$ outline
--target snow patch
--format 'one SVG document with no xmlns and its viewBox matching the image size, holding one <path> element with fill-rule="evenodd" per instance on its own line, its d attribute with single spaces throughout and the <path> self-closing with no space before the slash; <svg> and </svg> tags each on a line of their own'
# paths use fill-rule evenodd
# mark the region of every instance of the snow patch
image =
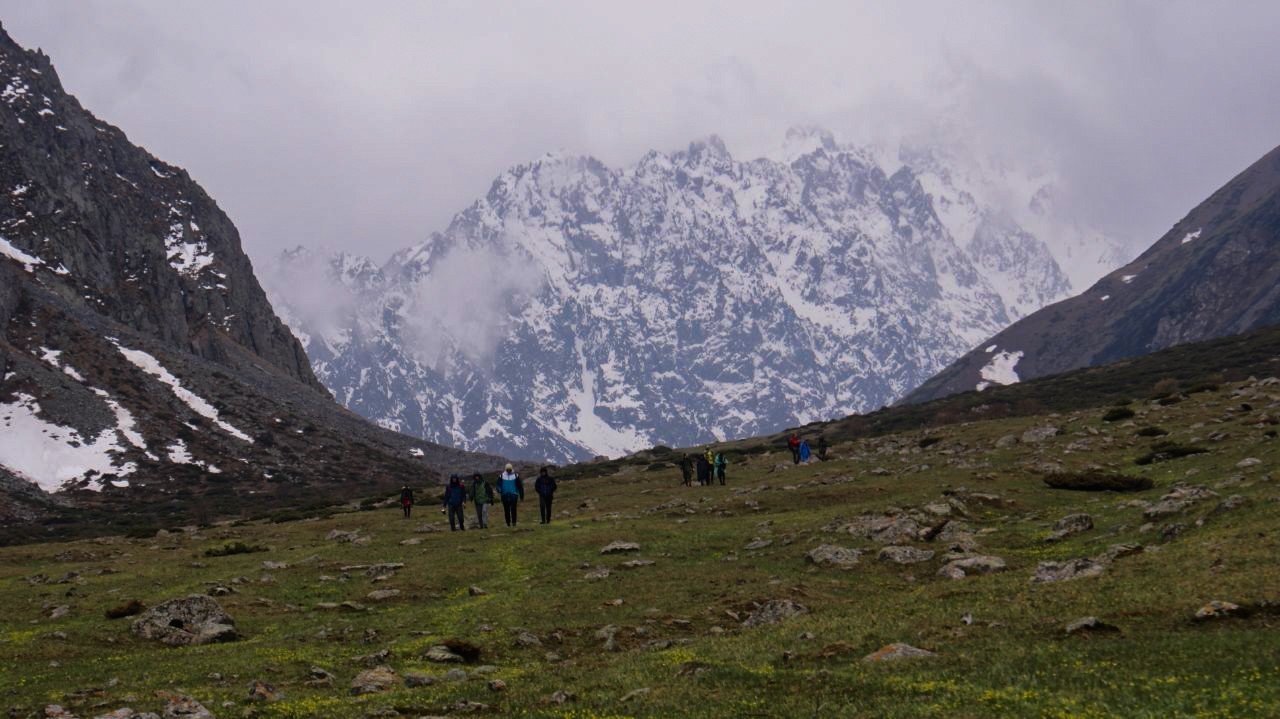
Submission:
<svg viewBox="0 0 1280 719">
<path fill-rule="evenodd" d="M 1108 295 L 1103 295 L 1100 299 L 1100 301 L 1104 302 L 1108 301 L 1112 298 L 1111 297 L 1108 293 Z"/>
<path fill-rule="evenodd" d="M 109 427 L 91 438 L 81 436 L 78 431 L 42 419 L 38 416 L 39 406 L 34 397 L 18 392 L 16 403 L 0 405 L 0 427 L 4 427 L 0 439 L 0 464 L 48 492 L 58 491 L 69 481 L 82 478 L 88 473 L 127 475 L 136 470 L 136 465 L 129 463 L 117 467 L 113 454 L 122 452 L 115 429 Z M 101 479 L 94 479 L 89 488 L 96 491 L 101 489 Z"/>
<path fill-rule="evenodd" d="M 0 236 L 0 254 L 8 257 L 22 264 L 27 272 L 34 272 L 34 266 L 44 264 L 42 260 L 26 253 L 13 246 L 6 238 Z"/>
<path fill-rule="evenodd" d="M 164 368 L 156 358 L 146 352 L 126 348 L 117 343 L 116 346 L 123 356 L 136 366 L 169 386 L 176 396 L 189 406 L 194 412 L 212 421 L 223 430 L 240 440 L 251 443 L 253 440 L 243 432 L 219 418 L 219 413 L 214 407 L 202 398 L 183 387 L 177 377 Z"/>
<path fill-rule="evenodd" d="M 1192 232 L 1188 232 L 1181 240 L 1181 244 L 1186 244 L 1193 241 L 1197 239 L 1201 236 L 1203 227 Z"/>
<path fill-rule="evenodd" d="M 1132 282 L 1136 278 L 1137 274 L 1131 274 L 1127 275 L 1123 275 L 1120 279 L 1123 283 L 1128 284 Z"/>
<path fill-rule="evenodd" d="M 983 381 L 979 382 L 976 389 L 982 391 L 993 384 L 1006 385 L 1017 383 L 1021 380 L 1016 371 L 1016 365 L 1024 355 L 1023 351 L 1010 352 L 1003 351 L 994 355 L 989 363 L 980 370 L 980 376 Z"/>
</svg>

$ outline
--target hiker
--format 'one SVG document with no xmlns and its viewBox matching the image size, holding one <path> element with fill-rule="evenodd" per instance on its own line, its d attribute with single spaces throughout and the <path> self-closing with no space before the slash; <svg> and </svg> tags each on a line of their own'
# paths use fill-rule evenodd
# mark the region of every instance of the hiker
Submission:
<svg viewBox="0 0 1280 719">
<path fill-rule="evenodd" d="M 495 499 L 492 486 L 478 472 L 473 475 L 468 493 L 469 498 L 474 504 L 477 520 L 477 526 L 482 529 L 488 529 L 488 509 Z"/>
<path fill-rule="evenodd" d="M 714 454 L 712 448 L 708 445 L 705 449 L 705 456 L 707 461 L 710 465 L 714 466 Z"/>
<path fill-rule="evenodd" d="M 798 452 L 799 460 L 800 463 L 805 463 L 809 461 L 811 457 L 811 452 L 809 444 L 807 440 L 803 440 L 800 444 Z"/>
<path fill-rule="evenodd" d="M 698 481 L 700 486 L 706 486 L 711 484 L 711 464 L 707 459 L 705 454 L 699 454 L 696 460 Z"/>
<path fill-rule="evenodd" d="M 499 479 L 499 490 L 503 507 L 506 526 L 511 527 L 517 526 L 517 510 L 518 502 L 524 499 L 524 491 L 522 478 L 514 470 L 513 465 L 508 463 Z"/>
<path fill-rule="evenodd" d="M 787 440 L 787 445 L 792 454 L 793 464 L 800 464 L 800 446 L 801 442 L 797 434 L 793 432 Z"/>
<path fill-rule="evenodd" d="M 534 488 L 539 500 L 540 524 L 547 524 L 551 522 L 553 496 L 557 488 L 557 481 L 550 476 L 547 467 L 542 467 L 535 481 Z"/>
<path fill-rule="evenodd" d="M 452 474 L 444 492 L 443 505 L 448 514 L 451 531 L 465 531 L 464 506 L 467 494 L 461 480 L 457 474 Z"/>
<path fill-rule="evenodd" d="M 680 467 L 682 475 L 682 484 L 687 487 L 691 486 L 693 470 L 693 464 L 689 456 L 687 454 L 682 456 L 680 463 Z"/>
<path fill-rule="evenodd" d="M 408 485 L 404 485 L 401 490 L 400 501 L 403 511 L 403 515 L 405 519 L 409 519 L 411 514 L 411 510 L 414 503 L 414 496 L 413 491 Z"/>
<path fill-rule="evenodd" d="M 715 474 L 721 486 L 724 486 L 726 481 L 725 474 L 727 465 L 727 461 L 723 452 L 717 452 L 714 458 L 713 465 L 715 470 Z"/>
<path fill-rule="evenodd" d="M 817 447 L 817 456 L 820 461 L 827 461 L 828 444 L 825 435 L 820 435 Z"/>
</svg>

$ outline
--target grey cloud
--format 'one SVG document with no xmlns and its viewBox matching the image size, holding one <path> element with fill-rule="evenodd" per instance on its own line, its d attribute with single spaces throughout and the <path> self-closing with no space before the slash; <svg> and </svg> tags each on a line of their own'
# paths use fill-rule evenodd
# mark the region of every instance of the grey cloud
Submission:
<svg viewBox="0 0 1280 719">
<path fill-rule="evenodd" d="M 201 3 L 131 0 L 38 3 L 0 0 L 0 19 L 20 43 L 45 48 L 68 86 L 90 108 L 165 159 L 187 168 L 234 217 L 250 253 L 259 259 L 297 243 L 360 250 L 378 259 L 443 227 L 503 169 L 552 149 L 595 155 L 612 164 L 631 163 L 648 149 L 673 149 L 714 131 L 738 157 L 764 153 L 795 123 L 824 123 L 845 141 L 865 142 L 930 130 L 941 116 L 951 117 L 970 139 L 999 154 L 1054 163 L 1062 175 L 1062 199 L 1084 220 L 1145 245 L 1217 186 L 1280 141 L 1280 4 L 1272 2 L 901 2 L 649 2 L 373 3 L 232 1 Z"/>
</svg>

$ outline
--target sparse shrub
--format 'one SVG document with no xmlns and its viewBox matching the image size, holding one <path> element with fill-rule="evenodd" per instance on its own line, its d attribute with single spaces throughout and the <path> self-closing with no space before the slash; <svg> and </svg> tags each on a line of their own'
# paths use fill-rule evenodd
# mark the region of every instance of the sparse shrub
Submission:
<svg viewBox="0 0 1280 719">
<path fill-rule="evenodd" d="M 1178 380 L 1171 377 L 1158 380 L 1153 387 L 1153 398 L 1163 398 L 1171 395 L 1176 394 L 1180 391 L 1180 384 Z"/>
<path fill-rule="evenodd" d="M 1138 430 L 1135 434 L 1140 437 L 1152 437 L 1163 436 L 1169 434 L 1168 430 L 1162 428 L 1158 426 L 1148 426 Z"/>
<path fill-rule="evenodd" d="M 259 545 L 249 545 L 240 540 L 233 542 L 229 542 L 220 547 L 213 547 L 205 550 L 204 556 L 209 557 L 219 557 L 268 551 L 267 548 Z"/>
<path fill-rule="evenodd" d="M 107 619 L 114 619 L 137 615 L 145 611 L 146 607 L 138 600 L 134 599 L 121 605 L 107 609 L 104 614 Z"/>
<path fill-rule="evenodd" d="M 1151 451 L 1135 460 L 1137 465 L 1146 465 L 1197 454 L 1208 453 L 1207 449 L 1190 445 L 1182 445 L 1172 442 L 1161 442 L 1153 445 Z"/>
<path fill-rule="evenodd" d="M 1131 409 L 1127 407 L 1116 407 L 1107 411 L 1102 417 L 1102 422 L 1113 422 L 1133 418 L 1136 413 Z"/>
<path fill-rule="evenodd" d="M 1044 477 L 1043 481 L 1050 487 L 1056 489 L 1083 491 L 1101 491 L 1134 492 L 1147 490 L 1153 487 L 1151 478 L 1131 476 L 1100 470 L 1085 470 L 1077 472 L 1066 472 L 1052 473 Z"/>
<path fill-rule="evenodd" d="M 942 437 L 930 436 L 921 438 L 918 442 L 918 446 L 923 449 L 929 447 L 942 441 Z"/>
</svg>

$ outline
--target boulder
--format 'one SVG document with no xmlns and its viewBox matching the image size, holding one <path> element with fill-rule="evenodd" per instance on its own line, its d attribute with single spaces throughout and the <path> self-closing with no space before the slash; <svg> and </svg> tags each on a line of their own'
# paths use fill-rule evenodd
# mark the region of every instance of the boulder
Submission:
<svg viewBox="0 0 1280 719">
<path fill-rule="evenodd" d="M 1106 565 L 1094 559 L 1088 558 L 1079 558 L 1061 562 L 1055 561 L 1044 561 L 1037 566 L 1032 581 L 1036 583 L 1049 583 L 1072 580 L 1100 575 L 1105 571 Z"/>
<path fill-rule="evenodd" d="M 1232 511 L 1248 506 L 1251 502 L 1250 498 L 1240 495 L 1231 495 L 1217 505 L 1210 511 L 1209 515 L 1213 516 Z"/>
<path fill-rule="evenodd" d="M 877 557 L 879 561 L 903 565 L 927 562 L 935 556 L 934 550 L 925 550 L 909 546 L 886 546 L 879 551 Z"/>
<path fill-rule="evenodd" d="M 132 633 L 143 638 L 158 641 L 171 646 L 181 646 L 233 641 L 239 638 L 233 620 L 213 598 L 206 595 L 194 594 L 186 597 L 168 600 L 146 611 L 135 620 L 131 627 Z"/>
<path fill-rule="evenodd" d="M 806 553 L 805 558 L 807 562 L 820 566 L 831 566 L 841 568 L 848 568 L 857 564 L 862 551 L 834 545 L 826 544 L 815 548 Z"/>
<path fill-rule="evenodd" d="M 897 661 L 906 659 L 923 658 L 937 656 L 934 652 L 920 649 L 904 643 L 891 643 L 864 657 L 862 661 L 872 663 Z"/>
<path fill-rule="evenodd" d="M 398 680 L 397 674 L 391 667 L 383 665 L 360 672 L 352 681 L 350 687 L 350 694 L 357 695 L 375 693 L 385 691 L 395 685 Z"/>
<path fill-rule="evenodd" d="M 1221 600 L 1212 600 L 1197 610 L 1193 619 L 1198 622 L 1233 617 L 1244 616 L 1248 612 L 1238 604 Z"/>
<path fill-rule="evenodd" d="M 1005 449 L 1013 446 L 1018 443 L 1018 438 L 1014 435 L 1004 435 L 997 439 L 995 443 L 995 449 Z"/>
<path fill-rule="evenodd" d="M 367 594 L 366 598 L 371 601 L 384 601 L 392 599 L 399 596 L 402 593 L 397 589 L 382 589 L 378 590 L 375 590 Z"/>
<path fill-rule="evenodd" d="M 753 612 L 742 622 L 742 626 L 749 628 L 777 623 L 808 612 L 807 608 L 788 599 L 774 599 L 766 602 Z"/>
<path fill-rule="evenodd" d="M 258 702 L 273 702 L 278 701 L 284 698 L 284 694 L 271 684 L 260 681 L 254 681 L 249 686 L 246 700 Z"/>
<path fill-rule="evenodd" d="M 601 555 L 620 553 L 640 551 L 641 547 L 638 543 L 619 540 L 615 540 L 604 547 L 599 551 Z"/>
<path fill-rule="evenodd" d="M 1091 530 L 1094 526 L 1093 518 L 1089 514 L 1078 513 L 1065 516 L 1055 522 L 1052 532 L 1046 540 L 1051 541 L 1059 541 L 1065 538 Z"/>
<path fill-rule="evenodd" d="M 461 663 L 465 660 L 460 654 L 455 653 L 446 646 L 442 645 L 436 645 L 429 648 L 422 658 L 428 661 L 439 663 Z"/>
<path fill-rule="evenodd" d="M 207 709 L 199 702 L 190 696 L 180 695 L 166 695 L 166 702 L 161 715 L 163 719 L 216 719 L 214 714 Z"/>
<path fill-rule="evenodd" d="M 1262 459 L 1251 457 L 1250 458 L 1246 458 L 1240 461 L 1235 465 L 1237 468 L 1244 469 L 1262 465 L 1263 464 Z"/>
</svg>

